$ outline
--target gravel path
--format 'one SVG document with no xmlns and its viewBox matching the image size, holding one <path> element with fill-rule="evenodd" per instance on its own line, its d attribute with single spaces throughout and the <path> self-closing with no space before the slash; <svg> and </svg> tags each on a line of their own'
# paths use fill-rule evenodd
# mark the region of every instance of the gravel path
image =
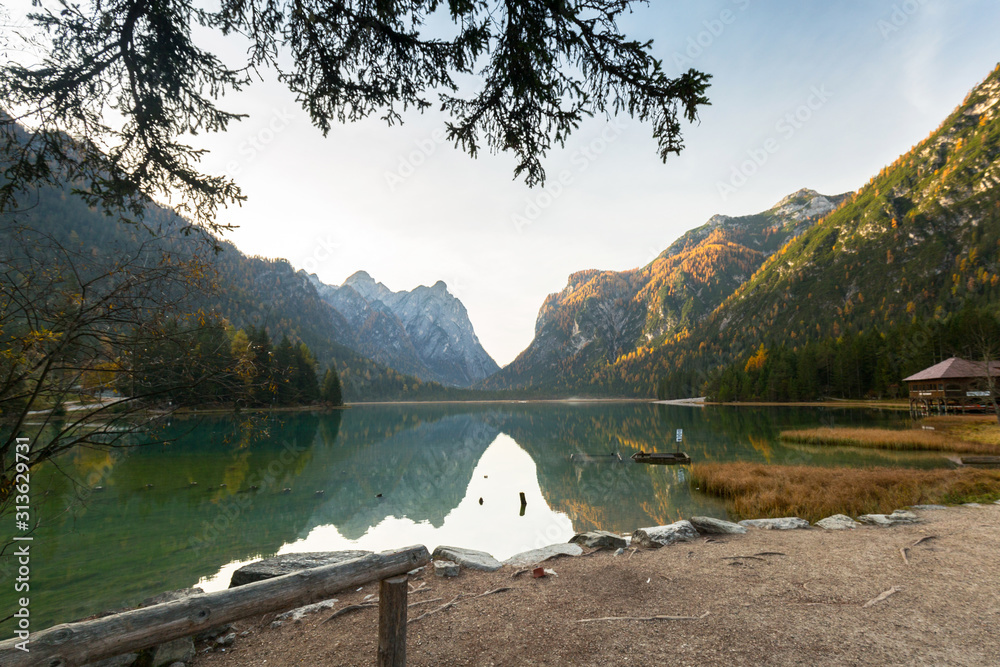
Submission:
<svg viewBox="0 0 1000 667">
<path fill-rule="evenodd" d="M 1000 505 L 919 512 L 921 524 L 831 532 L 815 528 L 785 532 L 754 530 L 744 536 L 724 536 L 614 557 L 609 551 L 545 563 L 559 575 L 536 580 L 525 574 L 513 579 L 510 567 L 490 574 L 464 570 L 455 580 L 423 576 L 426 591 L 410 595 L 410 601 L 441 599 L 409 609 L 411 619 L 462 594 L 474 594 L 509 586 L 511 590 L 483 597 L 460 599 L 453 607 L 409 624 L 408 649 L 409 665 L 626 665 L 630 664 L 729 665 L 1000 665 Z M 322 624 L 330 610 L 272 629 L 272 615 L 237 623 L 237 631 L 248 631 L 229 650 L 199 653 L 194 666 L 374 665 L 378 611 L 370 607 Z M 608 620 L 580 623 L 579 619 L 655 615 L 699 617 L 695 620 Z M 339 596 L 337 608 L 360 601 L 378 588 L 373 584 Z M 893 593 L 872 605 L 867 603 L 894 589 Z M 907 564 L 899 549 L 907 546 Z"/>
</svg>

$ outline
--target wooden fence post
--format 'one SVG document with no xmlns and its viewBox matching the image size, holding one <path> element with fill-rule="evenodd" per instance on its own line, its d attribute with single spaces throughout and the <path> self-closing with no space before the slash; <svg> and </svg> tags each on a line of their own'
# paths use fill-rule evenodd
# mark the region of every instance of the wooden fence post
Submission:
<svg viewBox="0 0 1000 667">
<path fill-rule="evenodd" d="M 406 667 L 406 634 L 408 598 L 408 577 L 403 575 L 385 579 L 380 581 L 379 594 L 379 633 L 377 666 L 382 667 Z"/>
</svg>

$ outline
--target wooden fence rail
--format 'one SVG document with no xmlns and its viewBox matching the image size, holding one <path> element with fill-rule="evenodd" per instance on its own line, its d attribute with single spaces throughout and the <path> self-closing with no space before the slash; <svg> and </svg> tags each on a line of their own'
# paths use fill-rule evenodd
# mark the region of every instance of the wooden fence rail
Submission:
<svg viewBox="0 0 1000 667">
<path fill-rule="evenodd" d="M 253 615 L 282 611 L 330 598 L 338 591 L 373 581 L 393 578 L 430 562 L 430 555 L 425 546 L 413 546 L 310 569 L 221 591 L 195 595 L 188 598 L 81 622 L 60 625 L 30 634 L 29 653 L 15 648 L 16 639 L 0 642 L 0 665 L 7 667 L 74 667 L 106 658 L 147 648 Z M 399 664 L 400 651 L 405 661 L 405 626 L 401 628 L 385 628 L 384 635 L 403 639 L 402 645 L 385 647 L 389 664 Z M 405 590 L 387 598 L 386 604 L 402 596 L 402 623 L 405 624 L 406 600 Z M 400 617 L 386 610 L 379 617 Z M 380 643 L 380 657 L 384 649 Z"/>
</svg>

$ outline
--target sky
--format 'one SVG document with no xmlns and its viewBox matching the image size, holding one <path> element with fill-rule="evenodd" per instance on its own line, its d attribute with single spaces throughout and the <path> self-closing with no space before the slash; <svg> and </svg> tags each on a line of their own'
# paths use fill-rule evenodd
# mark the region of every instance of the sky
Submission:
<svg viewBox="0 0 1000 667">
<path fill-rule="evenodd" d="M 765 210 L 804 186 L 828 195 L 854 190 L 932 131 L 997 64 L 1000 4 L 993 0 L 820 0 L 800 1 L 728 0 L 676 2 L 655 1 L 622 18 L 619 26 L 631 37 L 654 40 L 653 51 L 670 74 L 692 67 L 713 74 L 710 101 L 697 123 L 684 125 L 685 152 L 660 163 L 650 127 L 626 117 L 591 119 L 543 162 L 550 178 L 548 187 L 531 189 L 513 177 L 513 155 L 482 155 L 475 160 L 441 140 L 444 117 L 435 111 L 407 116 L 403 126 L 390 127 L 376 119 L 334 127 L 325 138 L 282 85 L 268 79 L 223 100 L 222 107 L 250 115 L 225 134 L 198 138 L 210 152 L 202 166 L 210 173 L 228 173 L 241 186 L 249 201 L 222 211 L 218 221 L 239 227 L 226 236 L 247 254 L 285 258 L 334 285 L 361 269 L 397 292 L 442 280 L 465 305 L 483 346 L 501 366 L 510 362 L 532 339 L 537 312 L 547 294 L 563 289 L 570 274 L 585 269 L 623 270 L 645 265 L 683 233 L 716 214 L 745 215 Z M 221 37 L 206 36 L 203 45 L 235 58 L 239 47 Z"/>
</svg>

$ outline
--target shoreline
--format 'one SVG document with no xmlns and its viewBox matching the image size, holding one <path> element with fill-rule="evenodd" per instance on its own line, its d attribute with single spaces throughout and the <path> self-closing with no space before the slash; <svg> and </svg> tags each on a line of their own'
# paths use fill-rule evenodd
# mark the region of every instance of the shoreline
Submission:
<svg viewBox="0 0 1000 667">
<path fill-rule="evenodd" d="M 408 665 L 549 664 L 622 665 L 641 661 L 693 664 L 996 664 L 1000 659 L 1000 641 L 988 620 L 997 617 L 994 591 L 982 581 L 996 581 L 1000 567 L 993 556 L 1000 547 L 1000 505 L 917 510 L 918 521 L 887 527 L 870 526 L 838 531 L 814 528 L 783 531 L 752 528 L 745 534 L 705 536 L 656 549 L 629 550 L 618 556 L 606 549 L 544 562 L 551 574 L 538 580 L 506 566 L 493 573 L 464 570 L 455 578 L 435 577 L 431 566 L 412 577 L 407 645 Z M 378 594 L 375 582 L 337 594 L 337 602 L 312 614 L 252 617 L 234 625 L 235 640 L 227 649 L 203 643 L 190 667 L 281 667 L 302 664 L 368 665 L 376 655 L 378 612 L 366 607 L 330 620 L 331 614 Z"/>
</svg>

